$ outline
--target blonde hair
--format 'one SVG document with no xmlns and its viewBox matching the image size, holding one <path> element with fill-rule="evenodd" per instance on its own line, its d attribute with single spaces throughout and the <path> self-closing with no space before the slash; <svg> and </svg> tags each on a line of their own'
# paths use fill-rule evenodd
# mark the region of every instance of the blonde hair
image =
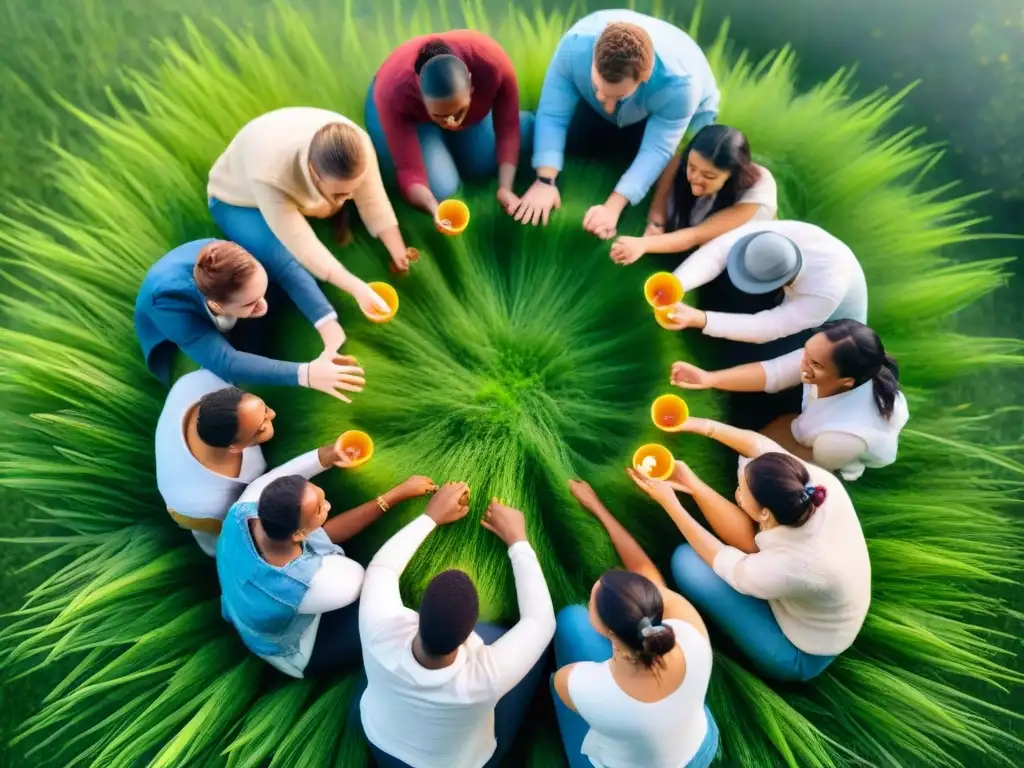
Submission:
<svg viewBox="0 0 1024 768">
<path fill-rule="evenodd" d="M 310 144 L 309 161 L 319 176 L 339 179 L 351 179 L 360 175 L 366 167 L 365 144 L 359 129 L 346 123 L 337 122 L 324 125 L 315 134 Z"/>
<path fill-rule="evenodd" d="M 654 65 L 654 48 L 652 40 L 646 31 L 638 25 L 624 22 L 614 22 L 607 25 L 596 42 L 594 52 L 595 66 L 600 76 L 609 83 L 617 84 L 628 78 L 639 81 L 650 75 Z"/>
<path fill-rule="evenodd" d="M 220 303 L 229 302 L 246 283 L 256 271 L 257 263 L 254 257 L 238 244 L 222 240 L 215 240 L 203 247 L 198 256 L 193 271 L 193 277 L 201 294 L 208 299 Z"/>
</svg>

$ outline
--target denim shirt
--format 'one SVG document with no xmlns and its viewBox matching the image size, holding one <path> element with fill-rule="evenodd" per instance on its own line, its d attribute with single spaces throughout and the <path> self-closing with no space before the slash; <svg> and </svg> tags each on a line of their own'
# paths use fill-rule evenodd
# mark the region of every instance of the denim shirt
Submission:
<svg viewBox="0 0 1024 768">
<path fill-rule="evenodd" d="M 245 645 L 254 653 L 261 656 L 286 656 L 297 652 L 299 639 L 315 618 L 315 614 L 299 614 L 298 610 L 323 557 L 341 551 L 330 540 L 323 528 L 319 528 L 305 539 L 300 556 L 281 567 L 271 565 L 261 557 L 251 537 L 248 521 L 257 516 L 257 502 L 238 502 L 230 508 L 217 543 L 217 570 L 222 592 L 221 604 L 223 618 L 234 625 Z"/>
<path fill-rule="evenodd" d="M 546 73 L 535 124 L 533 167 L 562 169 L 568 126 L 581 99 L 607 120 L 622 127 L 648 120 L 639 154 L 614 189 L 635 205 L 645 197 L 676 151 L 689 126 L 695 131 L 712 123 L 717 117 L 719 94 L 710 65 L 701 49 L 685 32 L 664 21 L 628 10 L 609 10 L 590 14 L 575 24 L 562 39 Z M 655 61 L 651 76 L 629 97 L 620 101 L 613 114 L 608 114 L 597 98 L 592 80 L 594 47 L 602 31 L 610 22 L 627 22 L 642 27 L 651 37 L 655 48 Z"/>
</svg>

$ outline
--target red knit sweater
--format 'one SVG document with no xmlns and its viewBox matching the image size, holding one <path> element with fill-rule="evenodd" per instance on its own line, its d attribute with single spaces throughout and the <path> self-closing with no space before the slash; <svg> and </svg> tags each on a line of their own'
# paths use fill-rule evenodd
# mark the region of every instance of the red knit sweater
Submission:
<svg viewBox="0 0 1024 768">
<path fill-rule="evenodd" d="M 414 68 L 415 61 L 423 45 L 429 41 L 440 39 L 451 48 L 454 54 L 465 62 L 471 74 L 473 88 L 470 108 L 462 124 L 463 129 L 478 124 L 493 110 L 498 164 L 518 164 L 520 148 L 519 99 L 517 79 L 511 60 L 500 45 L 490 37 L 474 30 L 456 30 L 444 33 L 413 38 L 396 48 L 378 70 L 374 87 L 374 100 L 390 153 L 396 168 L 398 185 L 404 197 L 408 197 L 408 189 L 415 184 L 428 185 L 427 174 L 417 133 L 417 125 L 431 121 L 423 102 Z"/>
</svg>

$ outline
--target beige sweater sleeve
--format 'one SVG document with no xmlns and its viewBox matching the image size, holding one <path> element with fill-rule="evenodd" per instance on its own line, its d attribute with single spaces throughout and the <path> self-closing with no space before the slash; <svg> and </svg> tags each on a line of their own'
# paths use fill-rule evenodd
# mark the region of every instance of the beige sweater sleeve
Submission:
<svg viewBox="0 0 1024 768">
<path fill-rule="evenodd" d="M 352 198 L 362 221 L 372 237 L 378 237 L 380 232 L 398 225 L 397 218 L 386 191 L 380 170 L 377 156 L 369 136 L 364 133 L 364 143 L 367 155 L 365 175 L 361 183 L 354 193 Z"/>
<path fill-rule="evenodd" d="M 265 183 L 253 181 L 251 187 L 256 204 L 274 235 L 309 272 L 321 281 L 330 281 L 331 276 L 340 270 L 341 266 L 331 252 L 318 238 L 309 223 L 290 198 L 281 191 Z"/>
</svg>

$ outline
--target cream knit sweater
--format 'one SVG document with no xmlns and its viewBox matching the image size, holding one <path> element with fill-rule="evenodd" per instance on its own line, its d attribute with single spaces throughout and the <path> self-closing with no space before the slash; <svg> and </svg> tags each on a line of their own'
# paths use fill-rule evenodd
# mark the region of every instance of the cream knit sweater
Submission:
<svg viewBox="0 0 1024 768">
<path fill-rule="evenodd" d="M 781 630 L 796 647 L 808 654 L 831 656 L 840 654 L 852 645 L 866 618 L 871 598 L 871 567 L 865 539 L 853 504 L 843 485 L 834 474 L 801 460 L 809 473 L 811 485 L 824 485 L 827 494 L 825 502 L 802 527 L 779 526 L 759 532 L 754 538 L 759 551 L 749 555 L 734 547 L 726 547 L 716 555 L 713 565 L 714 571 L 739 592 L 768 601 Z M 759 441 L 759 453 L 784 452 L 784 448 L 762 436 Z M 741 459 L 740 471 L 747 462 Z"/>
<path fill-rule="evenodd" d="M 242 128 L 212 167 L 207 190 L 210 197 L 235 206 L 259 208 L 273 233 L 301 264 L 320 280 L 326 280 L 337 265 L 334 255 L 318 239 L 305 217 L 326 218 L 336 213 L 344 203 L 324 198 L 310 176 L 308 161 L 309 147 L 315 132 L 328 123 L 339 122 L 357 127 L 363 139 L 366 153 L 366 171 L 352 198 L 363 222 L 372 236 L 397 225 L 397 218 L 385 190 L 372 142 L 364 130 L 342 115 L 318 108 L 292 107 L 273 111 L 254 119 Z"/>
</svg>

